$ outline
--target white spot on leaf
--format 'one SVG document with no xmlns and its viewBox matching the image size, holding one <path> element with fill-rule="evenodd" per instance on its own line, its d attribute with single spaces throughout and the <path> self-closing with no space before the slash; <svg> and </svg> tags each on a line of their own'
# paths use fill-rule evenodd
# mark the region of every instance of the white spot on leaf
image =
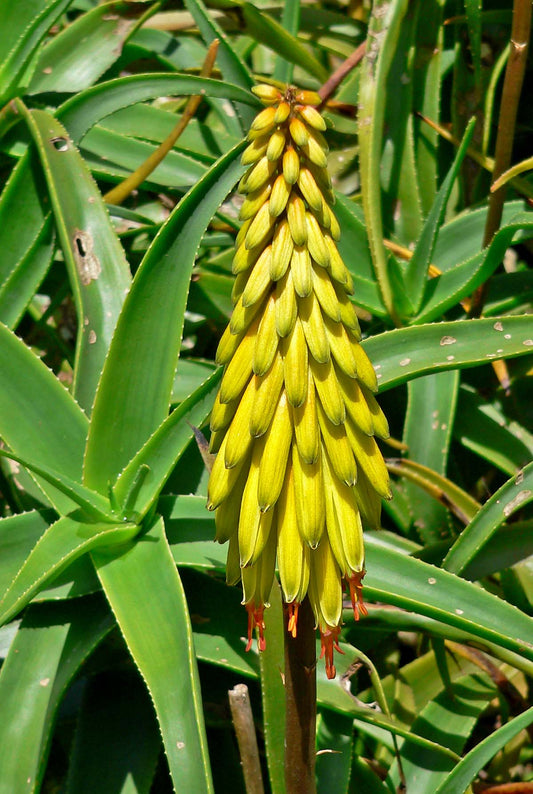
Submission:
<svg viewBox="0 0 533 794">
<path fill-rule="evenodd" d="M 440 345 L 443 346 L 450 345 L 456 343 L 456 338 L 451 336 L 443 336 L 440 341 Z"/>
</svg>

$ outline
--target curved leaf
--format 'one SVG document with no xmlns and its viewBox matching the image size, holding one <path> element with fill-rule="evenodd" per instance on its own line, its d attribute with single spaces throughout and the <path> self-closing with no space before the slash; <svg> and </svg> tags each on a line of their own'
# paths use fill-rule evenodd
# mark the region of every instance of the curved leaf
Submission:
<svg viewBox="0 0 533 794">
<path fill-rule="evenodd" d="M 174 786 L 176 791 L 213 792 L 206 742 L 199 683 L 187 604 L 180 579 L 165 537 L 162 519 L 158 519 L 147 533 L 125 551 L 117 554 L 106 552 L 92 554 L 99 577 L 130 652 L 147 685 L 156 710 Z"/>
<path fill-rule="evenodd" d="M 40 538 L 0 600 L 0 623 L 5 623 L 14 617 L 32 599 L 34 595 L 63 571 L 75 560 L 88 551 L 103 546 L 122 546 L 138 534 L 139 526 L 128 524 L 113 525 L 108 523 L 94 524 L 87 524 L 68 517 L 63 517 L 53 524 L 49 528 Z"/>
<path fill-rule="evenodd" d="M 74 603 L 47 604 L 30 607 L 24 617 L 0 672 L 0 695 L 4 717 L 0 722 L 0 774 L 1 788 L 6 792 L 24 792 L 31 794 L 39 792 L 55 717 L 63 695 L 69 683 L 92 651 L 115 625 L 112 617 L 102 604 L 93 600 L 85 600 Z"/>
<path fill-rule="evenodd" d="M 109 483 L 113 483 L 124 468 L 166 417 L 168 413 L 181 340 L 184 314 L 195 256 L 205 230 L 213 215 L 243 171 L 237 158 L 243 147 L 241 143 L 217 162 L 177 206 L 156 237 L 138 270 L 120 316 L 98 388 L 88 440 L 84 471 L 84 483 L 106 495 Z"/>
<path fill-rule="evenodd" d="M 507 481 L 483 506 L 470 523 L 463 531 L 446 556 L 443 565 L 446 569 L 455 573 L 462 573 L 475 558 L 501 524 L 515 512 L 533 499 L 533 463 L 530 463 L 514 477 Z"/>
<path fill-rule="evenodd" d="M 87 417 L 59 381 L 22 341 L 0 323 L 0 436 L 14 453 L 28 460 L 33 464 L 51 468 L 73 480 L 81 481 L 83 455 L 88 426 Z M 41 482 L 42 489 L 59 509 L 70 510 L 72 502 L 55 489 Z"/>
<path fill-rule="evenodd" d="M 379 387 L 382 391 L 424 374 L 486 363 L 496 358 L 508 358 L 533 352 L 533 342 L 530 316 L 511 316 L 498 320 L 492 319 L 470 320 L 415 326 L 386 332 L 365 340 L 362 345 L 376 368 Z"/>
<path fill-rule="evenodd" d="M 238 86 L 208 78 L 190 76 L 162 74 L 155 73 L 119 78 L 100 84 L 77 94 L 58 108 L 56 116 L 64 124 L 75 143 L 79 143 L 89 129 L 102 119 L 118 110 L 134 104 L 167 95 L 173 96 L 177 95 L 186 96 L 201 94 L 210 97 L 217 97 L 250 105 L 256 109 L 259 104 L 257 98 L 250 92 Z"/>
<path fill-rule="evenodd" d="M 459 762 L 436 791 L 436 794 L 455 794 L 459 791 L 466 791 L 471 783 L 482 768 L 489 762 L 491 758 L 520 732 L 533 723 L 533 706 L 531 708 L 511 720 L 505 725 L 495 731 L 469 751 L 467 755 Z"/>
</svg>

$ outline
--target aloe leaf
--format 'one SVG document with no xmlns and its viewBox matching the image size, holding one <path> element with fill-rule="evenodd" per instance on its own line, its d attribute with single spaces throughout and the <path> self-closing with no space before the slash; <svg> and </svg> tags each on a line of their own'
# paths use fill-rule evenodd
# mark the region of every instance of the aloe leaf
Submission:
<svg viewBox="0 0 533 794">
<path fill-rule="evenodd" d="M 417 462 L 407 459 L 387 459 L 387 466 L 390 472 L 406 478 L 410 482 L 425 490 L 433 499 L 437 499 L 450 508 L 455 515 L 465 523 L 469 522 L 481 507 L 479 503 L 452 481 L 432 469 Z"/>
<path fill-rule="evenodd" d="M 138 534 L 139 526 L 128 524 L 113 525 L 108 523 L 90 524 L 78 521 L 70 517 L 63 517 L 50 526 L 38 541 L 13 580 L 4 592 L 0 601 L 0 623 L 5 623 L 14 617 L 37 593 L 84 553 L 100 546 L 122 546 Z"/>
<path fill-rule="evenodd" d="M 347 794 L 349 790 L 350 775 L 351 777 L 354 744 L 353 735 L 354 730 L 353 719 L 322 708 L 318 714 L 317 725 L 317 751 L 316 768 L 317 790 L 318 794 L 326 794 L 333 791 L 339 794 Z M 372 790 L 363 789 L 368 794 L 372 794 Z"/>
<path fill-rule="evenodd" d="M 261 691 L 262 697 L 264 735 L 270 785 L 272 794 L 286 794 L 285 775 L 286 751 L 285 718 L 285 686 L 279 671 L 284 669 L 284 635 L 285 631 L 281 589 L 277 581 L 274 582 L 270 597 L 270 607 L 265 613 L 265 624 L 268 640 L 265 650 L 259 654 Z"/>
<path fill-rule="evenodd" d="M 383 244 L 384 234 L 381 201 L 380 169 L 385 109 L 388 101 L 387 78 L 408 5 L 407 0 L 394 0 L 390 2 L 380 0 L 373 4 L 367 39 L 367 53 L 361 65 L 358 104 L 358 130 L 360 154 L 360 166 L 364 211 L 373 263 L 383 303 L 392 319 L 396 316 L 388 266 L 388 257 Z"/>
<path fill-rule="evenodd" d="M 448 775 L 436 791 L 436 794 L 455 794 L 459 791 L 466 791 L 470 784 L 481 770 L 490 760 L 494 755 L 523 730 L 533 723 L 533 706 L 526 711 L 511 720 L 506 724 L 496 730 L 470 750 Z"/>
<path fill-rule="evenodd" d="M 25 154 L 16 165 L 0 196 L 0 249 L 3 253 L 0 262 L 0 320 L 10 327 L 15 327 L 47 271 L 53 254 L 55 237 L 52 227 L 50 210 L 42 203 L 42 174 L 36 153 L 31 151 Z"/>
<path fill-rule="evenodd" d="M 130 4 L 123 2 L 109 2 L 97 6 L 80 15 L 70 24 L 50 40 L 40 52 L 27 93 L 32 94 L 51 91 L 72 93 L 86 88 L 94 83 L 120 56 L 124 43 L 145 20 L 146 14 L 139 19 L 132 16 Z"/>
<path fill-rule="evenodd" d="M 60 106 L 55 115 L 64 124 L 75 143 L 79 143 L 89 129 L 110 114 L 139 102 L 146 101 L 167 95 L 174 96 L 185 96 L 202 94 L 208 97 L 215 97 L 242 104 L 248 104 L 257 111 L 259 100 L 249 91 L 242 87 L 213 79 L 173 74 L 162 74 L 152 73 L 119 78 L 101 83 L 77 94 Z"/>
<path fill-rule="evenodd" d="M 120 310 L 131 280 L 129 269 L 122 247 L 112 227 L 99 191 L 78 152 L 69 139 L 65 129 L 52 115 L 44 111 L 36 110 L 24 113 L 40 155 L 47 181 L 57 229 L 68 270 L 76 305 L 80 328 L 77 339 L 74 373 L 73 393 L 86 413 L 90 412 L 99 378 Z"/>
<path fill-rule="evenodd" d="M 474 69 L 474 76 L 476 81 L 479 82 L 481 77 L 482 55 L 482 4 L 477 0 L 464 0 L 464 4 L 469 38 L 468 46 L 472 56 L 472 62 Z"/>
<path fill-rule="evenodd" d="M 455 573 L 462 573 L 475 558 L 481 549 L 489 540 L 493 534 L 503 522 L 512 516 L 514 512 L 522 507 L 533 499 L 533 462 L 529 464 L 515 476 L 508 480 L 485 504 L 455 542 L 445 558 L 443 565 L 446 569 Z"/>
<path fill-rule="evenodd" d="M 378 383 L 382 391 L 421 375 L 450 369 L 467 367 L 487 362 L 495 358 L 508 358 L 531 353 L 533 342 L 531 335 L 531 318 L 527 316 L 514 316 L 499 320 L 491 319 L 473 320 L 415 326 L 386 332 L 365 340 L 363 345 L 377 372 Z"/>
<path fill-rule="evenodd" d="M 442 21 L 444 0 L 436 0 L 432 5 L 432 14 L 423 13 L 421 6 L 417 18 L 415 66 L 412 73 L 413 87 L 413 109 L 426 117 L 438 121 L 440 116 L 443 51 L 443 34 Z M 421 208 L 424 218 L 430 212 L 437 190 L 437 177 L 438 159 L 435 155 L 438 147 L 438 133 L 421 120 L 414 117 L 415 155 Z"/>
<path fill-rule="evenodd" d="M 81 481 L 83 455 L 88 427 L 87 417 L 51 371 L 42 363 L 24 343 L 0 323 L 0 436 L 12 451 L 36 465 L 50 468 L 76 481 Z M 57 508 L 69 510 L 73 503 L 54 488 L 41 481 L 40 486 Z"/>
<path fill-rule="evenodd" d="M 273 50 L 287 62 L 296 64 L 313 76 L 320 82 L 325 82 L 329 75 L 328 70 L 301 44 L 297 38 L 276 21 L 248 2 L 244 2 L 241 7 L 247 30 L 254 38 Z"/>
<path fill-rule="evenodd" d="M 209 45 L 217 38 L 219 42 L 217 57 L 224 78 L 248 91 L 254 83 L 254 79 L 247 66 L 232 46 L 230 41 L 218 23 L 211 17 L 202 0 L 184 0 L 184 5 L 192 15 L 205 42 Z M 245 130 L 249 127 L 253 119 L 253 114 L 247 104 L 237 103 L 237 108 L 242 120 Z"/>
<path fill-rule="evenodd" d="M 33 606 L 28 609 L 14 639 L 0 673 L 0 695 L 4 717 L 0 722 L 0 780 L 3 791 L 36 793 L 40 789 L 56 714 L 66 688 L 88 656 L 114 626 L 112 617 L 102 604 L 90 599 L 74 602 Z"/>
<path fill-rule="evenodd" d="M 69 499 L 72 503 L 71 511 L 77 507 L 81 508 L 82 513 L 87 520 L 105 521 L 107 520 L 116 523 L 116 519 L 110 513 L 109 503 L 102 495 L 90 490 L 63 474 L 52 470 L 47 467 L 36 465 L 26 459 L 6 450 L 0 449 L 0 456 L 16 461 L 41 479 L 47 482 Z"/>
<path fill-rule="evenodd" d="M 105 495 L 109 483 L 114 483 L 121 471 L 146 442 L 168 414 L 180 345 L 189 284 L 197 250 L 208 223 L 242 172 L 238 157 L 244 145 L 240 144 L 217 162 L 177 206 L 158 234 L 144 258 L 125 302 L 105 364 L 95 402 L 84 467 L 84 483 Z"/>
<path fill-rule="evenodd" d="M 423 228 L 412 257 L 407 265 L 404 275 L 404 283 L 415 314 L 419 311 L 424 295 L 429 267 L 439 229 L 442 223 L 447 203 L 455 180 L 472 139 L 475 128 L 475 120 L 471 120 L 466 130 L 451 167 L 439 190 Z"/>
<path fill-rule="evenodd" d="M 422 307 L 416 318 L 416 322 L 424 322 L 440 317 L 443 313 L 468 295 L 491 275 L 501 262 L 506 250 L 516 238 L 524 240 L 533 236 L 533 222 L 531 213 L 524 213 L 517 216 L 508 224 L 495 234 L 490 245 L 481 252 L 476 253 L 468 260 L 427 282 Z"/>
<path fill-rule="evenodd" d="M 282 9 L 281 26 L 284 31 L 292 37 L 297 37 L 300 23 L 300 0 L 288 0 L 284 4 Z M 288 84 L 292 82 L 293 64 L 291 59 L 280 58 L 276 60 L 273 77 L 283 84 Z"/>
<path fill-rule="evenodd" d="M 118 794 L 149 794 L 152 784 L 161 748 L 161 740 L 152 704 L 143 682 L 138 675 L 131 671 L 120 669 L 91 677 L 83 691 L 81 707 L 78 714 L 65 794 Z"/>
<path fill-rule="evenodd" d="M 4 593 L 14 578 L 35 545 L 56 517 L 53 511 L 40 511 L 35 510 L 0 519 L 0 593 Z"/>
<path fill-rule="evenodd" d="M 146 534 L 127 550 L 114 554 L 109 551 L 92 555 L 99 577 L 132 657 L 146 683 L 155 707 L 174 786 L 177 791 L 213 791 L 206 742 L 199 683 L 190 622 L 183 588 L 166 540 L 162 520 L 158 519 Z"/>
<path fill-rule="evenodd" d="M 366 543 L 368 572 L 365 581 L 365 591 L 367 598 L 380 602 L 388 603 L 435 619 L 450 626 L 466 631 L 483 641 L 487 641 L 518 654 L 531 661 L 533 657 L 530 639 L 533 628 L 533 619 L 508 603 L 447 571 L 380 546 L 377 538 L 367 536 Z"/>
<path fill-rule="evenodd" d="M 463 446 L 479 455 L 509 475 L 513 475 L 519 469 L 528 463 L 533 458 L 533 435 L 519 423 L 510 419 L 493 405 L 484 401 L 470 385 L 462 384 L 459 393 L 459 407 L 453 428 L 454 436 Z"/>
<path fill-rule="evenodd" d="M 441 475 L 445 475 L 452 434 L 459 383 L 459 371 L 455 370 L 426 376 L 408 383 L 408 398 L 403 440 L 408 448 L 407 454 L 411 460 L 423 465 Z M 447 515 L 445 507 L 428 494 L 421 494 L 419 488 L 408 481 L 404 487 L 404 492 L 410 503 L 416 531 L 425 542 L 440 539 L 445 532 Z"/>
<path fill-rule="evenodd" d="M 172 404 L 180 403 L 185 400 L 208 380 L 215 370 L 216 366 L 212 361 L 200 359 L 200 360 L 180 357 L 172 390 Z"/>
<path fill-rule="evenodd" d="M 4 105 L 9 99 L 24 92 L 35 68 L 39 46 L 54 23 L 71 4 L 73 0 L 50 0 L 44 3 L 37 0 L 32 0 L 21 5 L 4 1 L 0 7 L 0 28 L 3 33 L 0 45 L 0 106 Z"/>
<path fill-rule="evenodd" d="M 356 303 L 378 317 L 386 317 L 387 313 L 382 301 L 378 285 L 374 276 L 371 253 L 369 247 L 368 236 L 364 221 L 360 215 L 356 206 L 345 197 L 337 193 L 335 211 L 342 230 L 342 235 L 338 245 L 339 252 L 351 273 L 354 281 L 354 295 Z"/>
<path fill-rule="evenodd" d="M 451 694 L 444 691 L 422 708 L 412 725 L 412 730 L 448 747 L 457 753 L 461 753 L 481 714 L 487 707 L 496 694 L 496 688 L 487 678 L 468 675 L 460 678 L 453 683 Z M 441 783 L 447 779 L 456 764 L 450 759 L 445 759 L 406 740 L 401 749 L 402 767 L 408 790 L 414 794 L 426 794 L 431 791 L 436 791 Z M 398 787 L 400 780 L 396 761 L 391 768 L 387 780 L 392 786 Z"/>
<path fill-rule="evenodd" d="M 202 425 L 208 417 L 213 404 L 221 375 L 221 371 L 215 371 L 203 385 L 173 411 L 130 462 L 121 474 L 114 488 L 114 493 L 118 503 L 125 506 L 127 497 L 133 487 L 137 474 L 144 465 L 149 470 L 128 510 L 135 514 L 137 520 L 145 515 L 193 436 L 193 428 Z"/>
</svg>

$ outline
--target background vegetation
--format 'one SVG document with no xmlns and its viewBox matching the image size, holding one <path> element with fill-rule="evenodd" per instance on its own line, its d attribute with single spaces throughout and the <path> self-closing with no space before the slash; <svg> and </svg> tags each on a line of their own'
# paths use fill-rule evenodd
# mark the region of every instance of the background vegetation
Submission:
<svg viewBox="0 0 533 794">
<path fill-rule="evenodd" d="M 531 20 L 531 3 L 507 0 L 420 0 L 304 2 L 93 2 L 89 0 L 0 1 L 0 167 L 5 185 L 0 196 L 0 620 L 0 704 L 0 792 L 132 793 L 245 791 L 227 694 L 240 681 L 249 685 L 265 788 L 277 794 L 284 792 L 283 651 L 281 603 L 275 587 L 267 615 L 267 651 L 246 653 L 240 592 L 224 584 L 225 548 L 213 544 L 214 518 L 205 509 L 206 471 L 190 426 L 205 426 L 220 377 L 212 358 L 231 309 L 231 263 L 239 203 L 235 193 L 244 136 L 259 104 L 249 89 L 257 77 L 323 90 L 343 256 L 353 275 L 367 352 L 375 365 L 393 440 L 383 447 L 393 478 L 394 499 L 385 506 L 382 531 L 366 533 L 369 616 L 356 625 L 347 609 L 336 680 L 328 681 L 318 665 L 317 786 L 320 792 L 456 793 L 513 781 L 533 781 L 529 698 L 533 665 L 533 582 L 531 346 L 531 180 L 522 172 L 504 190 L 489 193 L 493 175 L 531 156 L 532 106 L 520 86 L 527 46 Z M 141 167 L 132 185 L 118 186 Z M 349 57 L 345 76 L 336 70 Z"/>
</svg>

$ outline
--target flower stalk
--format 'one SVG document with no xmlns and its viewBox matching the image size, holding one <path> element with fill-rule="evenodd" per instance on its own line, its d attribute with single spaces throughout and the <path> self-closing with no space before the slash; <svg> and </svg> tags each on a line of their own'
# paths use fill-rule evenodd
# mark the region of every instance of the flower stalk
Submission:
<svg viewBox="0 0 533 794">
<path fill-rule="evenodd" d="M 388 437 L 388 424 L 374 396 L 377 386 L 376 374 L 361 345 L 359 323 L 349 295 L 353 292 L 352 277 L 337 249 L 340 228 L 333 211 L 334 196 L 327 168 L 326 123 L 318 111 L 320 95 L 288 86 L 284 92 L 266 84 L 253 89 L 265 106 L 253 122 L 242 161 L 248 168 L 238 187 L 245 197 L 240 212 L 242 225 L 236 240 L 232 318 L 218 346 L 216 359 L 225 369 L 212 413 L 210 448 L 216 455 L 208 487 L 208 509 L 216 511 L 216 541 L 228 542 L 227 581 L 233 585 L 241 580 L 248 617 L 248 649 L 256 627 L 260 650 L 265 646 L 263 613 L 267 604 L 277 564 L 287 615 L 288 633 L 297 638 L 301 602 L 308 596 L 315 624 L 320 631 L 328 678 L 335 677 L 334 653 L 340 633 L 343 583 L 348 587 L 356 620 L 366 612 L 362 597 L 362 581 L 365 573 L 362 525 L 379 526 L 381 498 L 390 498 L 388 473 L 374 437 Z"/>
</svg>

